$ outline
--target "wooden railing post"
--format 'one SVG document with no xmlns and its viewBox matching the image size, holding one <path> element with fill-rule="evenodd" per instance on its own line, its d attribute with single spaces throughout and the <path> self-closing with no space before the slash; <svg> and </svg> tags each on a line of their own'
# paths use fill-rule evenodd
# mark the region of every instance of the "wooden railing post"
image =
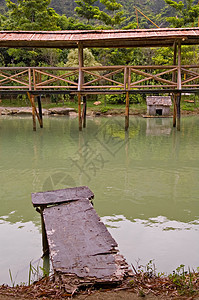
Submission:
<svg viewBox="0 0 199 300">
<path fill-rule="evenodd" d="M 182 85 L 181 72 L 181 41 L 178 41 L 178 72 L 177 85 L 177 89 L 180 90 L 182 89 Z"/>
<path fill-rule="evenodd" d="M 83 58 L 83 47 L 81 42 L 79 42 L 78 45 L 78 51 L 79 67 L 79 74 L 78 89 L 79 93 L 81 91 L 83 83 L 83 71 L 82 69 L 84 65 Z"/>
<path fill-rule="evenodd" d="M 127 68 L 125 65 L 124 70 L 124 90 L 128 89 L 128 81 L 127 72 Z"/>
<path fill-rule="evenodd" d="M 131 69 L 132 68 L 128 67 L 128 73 L 127 71 L 128 76 L 127 74 L 128 78 L 128 90 L 132 89 L 131 88 Z"/>
<path fill-rule="evenodd" d="M 36 73 L 34 67 L 33 69 L 33 82 L 34 90 L 36 90 Z"/>
<path fill-rule="evenodd" d="M 28 72 L 29 82 L 29 91 L 31 91 L 32 87 L 32 78 L 31 74 L 32 76 L 31 68 L 28 68 Z"/>
</svg>

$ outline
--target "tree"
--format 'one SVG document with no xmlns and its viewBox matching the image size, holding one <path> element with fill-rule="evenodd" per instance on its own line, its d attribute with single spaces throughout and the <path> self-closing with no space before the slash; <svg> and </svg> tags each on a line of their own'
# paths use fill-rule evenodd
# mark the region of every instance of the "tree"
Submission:
<svg viewBox="0 0 199 300">
<path fill-rule="evenodd" d="M 2 29 L 7 30 L 59 30 L 60 28 L 58 25 L 59 16 L 53 9 L 49 7 L 51 0 L 19 0 L 15 3 L 10 0 L 6 0 L 6 4 L 8 9 L 7 14 L 7 18 L 2 21 Z"/>
<path fill-rule="evenodd" d="M 87 48 L 85 48 L 83 52 L 84 65 L 85 67 L 94 66 L 99 66 L 102 65 L 98 62 L 96 60 L 94 56 L 91 51 Z M 78 49 L 72 49 L 71 51 L 70 49 L 68 56 L 67 61 L 65 65 L 67 67 L 77 67 L 79 66 Z"/>
<path fill-rule="evenodd" d="M 15 3 L 10 0 L 6 0 L 7 10 L 6 16 L 1 17 L 1 29 L 6 30 L 56 30 L 61 29 L 60 24 L 60 17 L 53 9 L 49 7 L 51 0 L 19 0 L 15 1 Z M 9 58 L 6 65 L 11 66 L 15 65 L 20 66 L 27 66 L 50 65 L 54 65 L 58 63 L 61 50 L 55 49 L 47 49 L 49 50 L 41 49 L 24 49 L 8 48 L 7 53 Z"/>
<path fill-rule="evenodd" d="M 77 0 L 75 1 L 78 6 L 75 8 L 75 12 L 81 17 L 86 18 L 88 23 L 92 20 L 98 20 L 104 24 L 110 26 L 120 25 L 121 23 L 125 18 L 126 17 L 123 17 L 122 5 L 115 0 L 100 0 L 98 4 L 99 4 L 103 7 L 102 11 L 99 7 L 99 6 L 93 4 L 97 4 L 98 0 Z"/>
<path fill-rule="evenodd" d="M 78 6 L 75 9 L 75 11 L 79 16 L 84 18 L 87 19 L 87 23 L 89 23 L 91 19 L 94 19 L 95 17 L 99 12 L 99 7 L 92 5 L 97 1 L 95 0 L 77 0 L 75 1 Z"/>
<path fill-rule="evenodd" d="M 196 21 L 196 19 L 198 24 L 199 10 L 199 5 L 197 4 L 194 5 L 194 0 L 184 0 L 184 4 L 182 1 L 177 2 L 172 0 L 164 0 L 169 6 L 173 8 L 176 14 L 176 16 L 174 17 L 167 17 L 166 20 L 170 23 L 172 27 L 182 27 L 193 26 Z"/>
<path fill-rule="evenodd" d="M 95 18 L 103 22 L 104 24 L 113 26 L 118 25 L 120 25 L 125 19 L 125 17 L 123 17 L 124 12 L 122 10 L 121 12 L 122 6 L 122 5 L 115 0 L 100 0 L 100 3 L 104 4 L 105 10 L 109 12 L 109 14 L 103 11 L 99 11 Z"/>
</svg>

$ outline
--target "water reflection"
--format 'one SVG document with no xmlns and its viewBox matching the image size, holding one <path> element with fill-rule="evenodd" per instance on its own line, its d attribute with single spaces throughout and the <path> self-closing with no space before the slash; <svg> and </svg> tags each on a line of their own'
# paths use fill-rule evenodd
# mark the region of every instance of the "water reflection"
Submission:
<svg viewBox="0 0 199 300">
<path fill-rule="evenodd" d="M 129 262 L 135 266 L 138 264 L 146 265 L 150 260 L 154 260 L 156 266 L 157 272 L 161 272 L 170 273 L 183 263 L 187 266 L 198 266 L 198 261 L 199 245 L 198 240 L 199 222 L 194 223 L 187 223 L 172 221 L 169 220 L 165 217 L 161 216 L 147 220 L 136 219 L 132 223 L 123 216 L 114 216 L 112 217 L 103 217 L 102 219 L 111 233 L 119 243 L 119 247 L 121 251 L 125 256 Z"/>
<path fill-rule="evenodd" d="M 170 135 L 172 130 L 171 127 L 171 123 L 169 118 L 154 118 L 150 119 L 147 119 L 147 124 L 146 135 L 152 135 L 157 136 L 166 135 Z"/>
<path fill-rule="evenodd" d="M 129 133 L 124 133 L 124 118 L 87 118 L 87 128 L 82 132 L 78 132 L 78 121 L 67 117 L 44 118 L 44 129 L 33 132 L 31 118 L 16 118 L 0 117 L 0 174 L 1 178 L 0 199 L 1 210 L 0 215 L 0 231 L 2 239 L 0 258 L 1 275 L 0 282 L 9 282 L 8 269 L 13 266 L 15 271 L 22 268 L 24 258 L 24 266 L 29 264 L 32 259 L 39 259 L 41 253 L 40 218 L 33 208 L 31 202 L 31 193 L 35 192 L 81 185 L 88 185 L 93 191 L 95 195 L 94 205 L 99 215 L 102 216 L 129 261 L 134 261 L 139 258 L 147 262 L 154 257 L 163 272 L 175 269 L 179 257 L 180 262 L 194 267 L 198 267 L 198 241 L 196 234 L 198 230 L 199 210 L 199 189 L 198 185 L 199 175 L 199 141 L 198 137 L 199 121 L 198 117 L 184 118 L 181 125 L 182 131 L 178 132 L 172 129 L 172 119 L 153 119 L 131 118 Z M 24 277 L 22 281 L 28 279 L 25 271 Z M 6 250 L 12 247 L 12 254 Z M 148 244 L 151 250 L 148 252 Z M 171 251 L 172 246 L 175 251 Z"/>
</svg>

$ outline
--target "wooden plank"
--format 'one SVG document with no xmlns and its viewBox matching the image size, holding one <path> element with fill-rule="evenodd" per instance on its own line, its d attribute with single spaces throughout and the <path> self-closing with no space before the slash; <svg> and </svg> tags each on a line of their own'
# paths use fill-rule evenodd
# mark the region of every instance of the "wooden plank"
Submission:
<svg viewBox="0 0 199 300">
<path fill-rule="evenodd" d="M 120 261 L 121 265 L 117 261 L 118 250 L 116 250 L 117 244 L 110 234 L 105 226 L 100 220 L 100 219 L 89 200 L 83 199 L 77 201 L 46 208 L 44 209 L 43 213 L 52 264 L 56 275 L 57 274 L 60 280 L 60 274 L 64 274 L 67 282 L 68 276 L 72 277 L 74 275 L 76 284 L 78 279 L 87 283 L 109 282 L 113 283 L 123 279 L 128 269 L 128 266 L 123 257 Z"/>
<path fill-rule="evenodd" d="M 92 191 L 86 186 L 83 186 L 79 187 L 65 189 L 62 189 L 54 191 L 41 192 L 37 193 L 32 193 L 32 202 L 34 207 L 45 206 L 56 204 L 58 204 L 70 201 L 74 201 L 76 200 L 85 198 L 86 199 L 93 199 L 94 195 Z"/>
</svg>

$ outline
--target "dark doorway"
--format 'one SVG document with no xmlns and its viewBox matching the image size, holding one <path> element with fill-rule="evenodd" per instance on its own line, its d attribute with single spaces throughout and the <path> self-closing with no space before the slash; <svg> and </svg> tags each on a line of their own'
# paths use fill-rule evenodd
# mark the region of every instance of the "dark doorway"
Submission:
<svg viewBox="0 0 199 300">
<path fill-rule="evenodd" d="M 162 114 L 162 109 L 156 109 L 156 115 L 157 115 L 161 116 Z"/>
</svg>

